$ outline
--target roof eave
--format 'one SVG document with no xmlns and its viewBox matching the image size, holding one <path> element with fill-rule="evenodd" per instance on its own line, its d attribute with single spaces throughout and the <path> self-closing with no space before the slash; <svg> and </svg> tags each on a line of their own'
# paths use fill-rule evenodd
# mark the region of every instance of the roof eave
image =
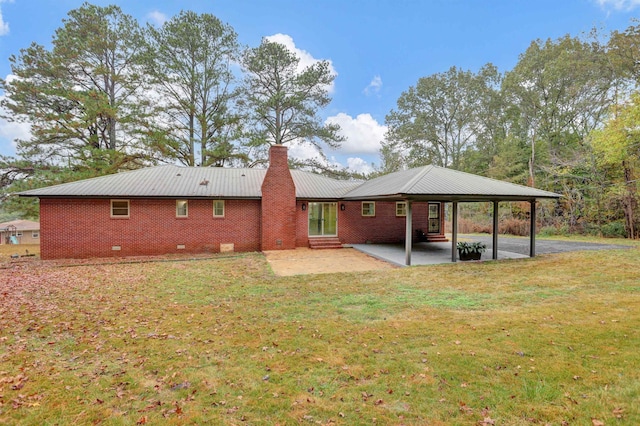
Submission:
<svg viewBox="0 0 640 426">
<path fill-rule="evenodd" d="M 557 194 L 541 195 L 490 195 L 458 194 L 388 194 L 386 195 L 373 195 L 363 196 L 345 197 L 344 200 L 390 200 L 429 201 L 435 201 L 450 202 L 454 201 L 461 202 L 480 202 L 503 201 L 531 201 L 539 199 L 558 199 L 562 196 Z"/>
<path fill-rule="evenodd" d="M 262 196 L 240 196 L 218 195 L 199 196 L 187 195 L 125 195 L 121 194 L 103 195 L 42 195 L 20 194 L 16 194 L 22 197 L 28 197 L 46 199 L 192 199 L 213 200 L 222 199 L 229 200 L 233 199 L 244 200 L 260 200 Z"/>
</svg>

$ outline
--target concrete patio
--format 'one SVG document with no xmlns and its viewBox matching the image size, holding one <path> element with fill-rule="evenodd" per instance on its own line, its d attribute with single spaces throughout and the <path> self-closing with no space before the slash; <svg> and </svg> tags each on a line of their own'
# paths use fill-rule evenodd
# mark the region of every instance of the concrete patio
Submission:
<svg viewBox="0 0 640 426">
<path fill-rule="evenodd" d="M 430 243 L 422 242 L 412 244 L 411 265 L 425 265 L 447 263 L 451 263 L 451 252 L 452 246 L 451 242 Z M 618 249 L 630 248 L 629 246 L 554 240 L 536 240 L 536 251 L 537 255 L 570 251 L 591 250 Z M 375 258 L 386 261 L 399 266 L 405 266 L 405 249 L 404 244 L 357 244 L 352 247 Z M 529 237 L 514 237 L 500 235 L 498 241 L 498 260 L 525 258 L 529 257 Z M 483 253 L 481 261 L 492 260 L 492 237 L 488 235 L 458 235 L 458 241 L 477 241 L 484 242 L 487 246 L 487 250 Z"/>
<path fill-rule="evenodd" d="M 428 243 L 423 242 L 412 245 L 411 265 L 425 265 L 447 263 L 451 263 L 451 250 L 452 246 L 450 242 Z M 351 246 L 354 248 L 373 257 L 389 262 L 398 266 L 405 266 L 405 248 L 403 244 L 360 244 Z M 498 255 L 499 260 L 504 259 L 525 258 L 529 256 L 523 254 L 499 250 Z M 490 246 L 487 251 L 483 253 L 481 261 L 493 260 Z"/>
<path fill-rule="evenodd" d="M 317 250 L 302 248 L 288 250 L 266 251 L 265 256 L 275 274 L 281 276 L 327 273 L 373 271 L 405 266 L 405 248 L 403 244 L 356 244 L 352 248 Z M 412 254 L 412 265 L 427 265 L 451 263 L 451 242 L 435 243 L 420 242 L 413 245 Z M 544 254 L 586 250 L 628 249 L 628 246 L 556 240 L 536 240 L 536 254 Z M 498 246 L 504 250 L 498 250 L 498 260 L 527 258 L 529 251 L 529 237 L 514 237 L 499 235 Z M 492 237 L 488 235 L 459 235 L 458 241 L 481 241 L 487 245 L 487 250 L 482 256 L 482 261 L 492 260 Z"/>
</svg>

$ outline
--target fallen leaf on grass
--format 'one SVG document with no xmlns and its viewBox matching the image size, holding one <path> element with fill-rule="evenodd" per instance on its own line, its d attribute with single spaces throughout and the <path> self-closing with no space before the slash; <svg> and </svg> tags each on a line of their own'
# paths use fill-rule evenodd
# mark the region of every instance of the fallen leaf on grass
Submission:
<svg viewBox="0 0 640 426">
<path fill-rule="evenodd" d="M 186 389 L 190 387 L 190 382 L 186 381 L 184 382 L 172 385 L 170 388 L 170 389 L 174 391 L 182 389 Z"/>
<path fill-rule="evenodd" d="M 625 409 L 618 407 L 613 410 L 613 414 L 616 418 L 621 419 L 623 418 Z"/>
<path fill-rule="evenodd" d="M 461 401 L 460 403 L 459 401 L 459 409 L 462 413 L 469 414 L 473 413 L 473 409 L 466 404 L 466 403 Z"/>
</svg>

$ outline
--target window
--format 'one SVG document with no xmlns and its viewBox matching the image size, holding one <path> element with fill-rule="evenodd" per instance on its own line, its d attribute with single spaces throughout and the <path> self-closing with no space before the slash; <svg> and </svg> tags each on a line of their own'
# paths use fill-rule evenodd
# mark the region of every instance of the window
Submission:
<svg viewBox="0 0 640 426">
<path fill-rule="evenodd" d="M 375 216 L 375 202 L 362 202 L 362 216 Z"/>
<path fill-rule="evenodd" d="M 24 234 L 20 231 L 19 230 L 16 234 L 16 237 L 22 237 L 23 235 Z"/>
<path fill-rule="evenodd" d="M 213 203 L 213 216 L 216 217 L 224 217 L 225 215 L 225 204 L 224 200 L 214 200 Z"/>
<path fill-rule="evenodd" d="M 35 239 L 39 238 L 39 231 L 32 231 L 32 238 Z"/>
<path fill-rule="evenodd" d="M 400 217 L 401 216 L 406 216 L 407 212 L 407 206 L 406 202 L 396 202 L 396 216 Z"/>
<path fill-rule="evenodd" d="M 128 218 L 130 214 L 129 204 L 129 200 L 111 200 L 111 217 L 116 218 Z"/>
<path fill-rule="evenodd" d="M 188 201 L 186 200 L 177 200 L 176 203 L 176 217 L 188 217 Z"/>
</svg>

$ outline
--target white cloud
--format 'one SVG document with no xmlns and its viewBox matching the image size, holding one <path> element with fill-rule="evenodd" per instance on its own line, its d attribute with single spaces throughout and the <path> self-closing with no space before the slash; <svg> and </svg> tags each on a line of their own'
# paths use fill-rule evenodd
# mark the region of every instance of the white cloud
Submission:
<svg viewBox="0 0 640 426">
<path fill-rule="evenodd" d="M 306 160 L 315 159 L 321 162 L 322 158 L 318 152 L 317 148 L 311 144 L 305 143 L 290 143 L 288 151 L 290 157 L 295 158 L 299 160 Z"/>
<path fill-rule="evenodd" d="M 374 171 L 373 167 L 363 159 L 358 157 L 348 157 L 347 160 L 347 167 L 350 171 L 366 174 L 368 174 Z"/>
<path fill-rule="evenodd" d="M 8 142 L 15 151 L 16 145 L 16 139 L 27 140 L 31 138 L 31 127 L 29 123 L 15 122 L 10 122 L 3 118 L 0 118 L 0 140 L 8 141 Z"/>
<path fill-rule="evenodd" d="M 27 140 L 31 138 L 31 126 L 29 123 L 19 122 L 11 122 L 3 118 L 0 118 L 0 140 L 7 143 L 9 145 L 15 150 L 16 146 L 16 139 Z M 10 82 L 18 78 L 18 77 L 12 74 L 6 75 L 5 81 Z M 8 113 L 5 109 L 0 109 L 0 115 L 8 115 Z M 4 100 L 5 96 L 4 94 L 0 96 L 0 100 Z"/>
<path fill-rule="evenodd" d="M 374 94 L 378 94 L 380 91 L 383 84 L 380 76 L 376 74 L 367 87 L 363 90 L 363 93 L 368 96 Z"/>
<path fill-rule="evenodd" d="M 381 147 L 381 143 L 387 130 L 387 127 L 378 123 L 370 114 L 359 114 L 355 119 L 347 114 L 342 113 L 326 118 L 326 124 L 335 124 L 339 125 L 341 129 L 340 133 L 348 139 L 342 143 L 340 151 L 344 153 L 373 154 L 377 154 Z"/>
<path fill-rule="evenodd" d="M 2 16 L 2 11 L 0 8 L 0 36 L 3 36 L 8 34 L 10 30 L 9 25 L 9 23 L 5 21 L 3 15 Z M 8 1 L 2 0 L 0 0 L 0 4 Z"/>
<path fill-rule="evenodd" d="M 623 10 L 630 11 L 640 6 L 640 0 L 595 0 L 599 5 L 603 7 L 611 7 L 616 10 Z"/>
<path fill-rule="evenodd" d="M 300 61 L 298 65 L 298 72 L 302 71 L 306 68 L 318 62 L 322 61 L 322 59 L 316 59 L 308 52 L 302 49 L 297 48 L 291 36 L 280 33 L 265 37 L 268 41 L 284 45 L 288 50 L 296 54 Z M 331 60 L 326 60 L 329 64 L 329 71 L 335 78 L 338 74 L 333 65 Z M 333 92 L 334 84 L 332 83 L 329 88 L 329 92 Z"/>
<path fill-rule="evenodd" d="M 147 14 L 147 19 L 151 22 L 159 26 L 163 25 L 168 19 L 167 15 L 159 11 L 155 10 Z"/>
</svg>

